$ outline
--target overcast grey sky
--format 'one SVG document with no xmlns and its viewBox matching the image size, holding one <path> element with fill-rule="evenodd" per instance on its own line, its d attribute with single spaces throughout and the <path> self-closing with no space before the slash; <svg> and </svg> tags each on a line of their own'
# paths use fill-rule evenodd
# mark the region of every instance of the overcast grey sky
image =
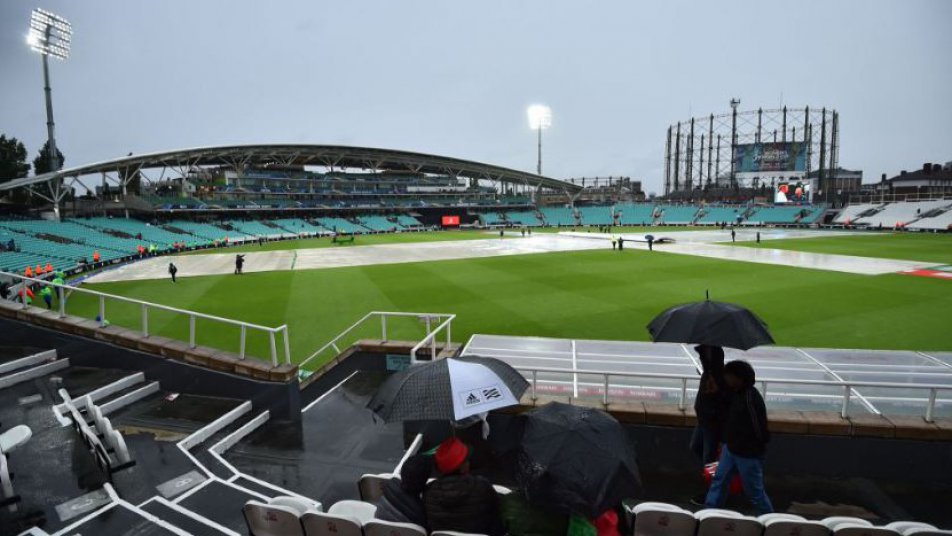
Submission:
<svg viewBox="0 0 952 536">
<path fill-rule="evenodd" d="M 525 106 L 539 101 L 553 108 L 553 127 L 545 133 L 545 174 L 556 177 L 626 175 L 645 180 L 647 190 L 660 191 L 666 126 L 694 115 L 727 112 L 730 97 L 742 98 L 742 108 L 807 105 L 835 108 L 841 113 L 841 165 L 865 170 L 867 181 L 930 161 L 952 161 L 952 0 L 914 0 L 574 1 L 430 1 L 98 0 L 0 0 L 0 131 L 23 140 L 33 155 L 46 138 L 40 58 L 24 45 L 30 10 L 38 5 L 69 18 L 74 28 L 72 58 L 52 65 L 58 143 L 72 166 L 135 153 L 204 145 L 283 142 L 371 146 L 404 149 L 484 161 L 523 170 L 535 169 L 535 140 L 525 118 Z"/>
</svg>

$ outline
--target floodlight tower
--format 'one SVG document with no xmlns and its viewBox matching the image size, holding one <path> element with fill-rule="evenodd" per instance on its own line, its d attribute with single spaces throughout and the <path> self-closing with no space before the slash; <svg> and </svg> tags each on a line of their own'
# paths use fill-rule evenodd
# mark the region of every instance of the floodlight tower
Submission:
<svg viewBox="0 0 952 536">
<path fill-rule="evenodd" d="M 732 111 L 731 149 L 731 156 L 730 187 L 733 188 L 737 187 L 736 180 L 736 175 L 735 158 L 738 138 L 737 137 L 737 109 L 741 102 L 739 98 L 731 98 L 730 103 Z"/>
<path fill-rule="evenodd" d="M 48 57 L 52 56 L 57 59 L 66 60 L 69 56 L 72 31 L 70 23 L 64 18 L 42 9 L 36 7 L 32 13 L 27 42 L 32 50 L 41 54 L 42 59 L 48 135 L 48 152 L 50 171 L 59 171 L 60 165 L 56 144 L 48 61 Z M 59 199 L 54 199 L 54 210 L 58 216 L 58 205 Z M 54 197 L 60 197 L 57 192 Z"/>
<path fill-rule="evenodd" d="M 552 113 L 550 107 L 540 104 L 528 106 L 527 112 L 530 128 L 538 131 L 538 149 L 537 172 L 538 176 L 542 174 L 542 131 L 551 125 Z"/>
</svg>

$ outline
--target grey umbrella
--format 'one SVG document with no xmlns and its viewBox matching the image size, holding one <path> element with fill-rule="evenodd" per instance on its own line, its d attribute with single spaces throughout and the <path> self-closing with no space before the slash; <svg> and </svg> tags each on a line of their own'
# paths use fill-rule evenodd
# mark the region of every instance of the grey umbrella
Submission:
<svg viewBox="0 0 952 536">
<path fill-rule="evenodd" d="M 517 404 L 529 385 L 522 375 L 506 363 L 497 359 L 472 356 L 442 359 L 414 365 L 403 371 L 394 374 L 385 381 L 368 404 L 369 408 L 387 421 L 422 420 L 447 420 L 458 421 L 473 415 Z"/>
</svg>

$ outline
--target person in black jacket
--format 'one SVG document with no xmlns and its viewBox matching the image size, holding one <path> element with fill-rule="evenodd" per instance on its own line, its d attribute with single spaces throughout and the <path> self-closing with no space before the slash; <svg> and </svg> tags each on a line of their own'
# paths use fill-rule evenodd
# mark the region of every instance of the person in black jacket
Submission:
<svg viewBox="0 0 952 536">
<path fill-rule="evenodd" d="M 704 465 L 717 461 L 717 449 L 722 441 L 722 431 L 730 399 L 730 395 L 724 377 L 724 350 L 719 346 L 699 345 L 694 348 L 699 356 L 702 369 L 698 391 L 694 404 L 697 422 L 691 441 L 691 449 Z"/>
<path fill-rule="evenodd" d="M 469 447 L 457 438 L 451 437 L 440 445 L 435 454 L 435 461 L 441 476 L 426 487 L 423 494 L 423 499 L 429 531 L 442 530 L 498 536 L 502 536 L 506 533 L 502 520 L 499 498 L 491 483 L 485 478 L 469 474 Z"/>
<path fill-rule="evenodd" d="M 399 477 L 394 477 L 385 484 L 382 495 L 376 504 L 377 508 L 374 518 L 387 521 L 414 523 L 423 527 L 428 528 L 423 501 L 421 495 L 425 488 L 432 469 L 432 458 L 424 455 L 414 455 L 406 460 L 401 469 Z"/>
<path fill-rule="evenodd" d="M 739 360 L 728 363 L 724 368 L 724 379 L 732 394 L 723 432 L 724 443 L 716 472 L 706 499 L 706 507 L 721 508 L 728 497 L 728 485 L 735 473 L 740 475 L 745 493 L 760 514 L 773 513 L 773 506 L 764 489 L 763 465 L 769 436 L 765 403 L 761 395 L 754 386 L 756 379 L 754 370 L 748 362 Z"/>
<path fill-rule="evenodd" d="M 704 467 L 718 460 L 718 449 L 722 441 L 722 432 L 730 400 L 730 394 L 724 379 L 724 352 L 722 347 L 701 344 L 695 347 L 695 351 L 698 353 L 702 370 L 694 406 L 697 422 L 690 441 L 690 449 L 701 462 Z M 706 502 L 706 486 L 704 493 L 691 499 L 692 503 L 701 506 Z"/>
</svg>

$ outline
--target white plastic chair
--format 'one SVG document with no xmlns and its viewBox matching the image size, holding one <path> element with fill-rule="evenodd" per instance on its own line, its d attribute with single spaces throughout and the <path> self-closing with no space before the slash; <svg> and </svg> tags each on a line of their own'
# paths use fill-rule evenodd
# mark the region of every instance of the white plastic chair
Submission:
<svg viewBox="0 0 952 536">
<path fill-rule="evenodd" d="M 336 515 L 328 513 L 309 510 L 301 516 L 301 522 L 305 536 L 363 536 L 362 526 L 360 520 L 347 516 Z"/>
<path fill-rule="evenodd" d="M 131 455 L 129 452 L 123 437 L 121 435 L 117 430 L 112 430 L 106 435 L 107 443 L 113 449 L 119 464 L 124 464 L 131 461 Z"/>
<path fill-rule="evenodd" d="M 243 513 L 249 532 L 253 536 L 305 536 L 298 513 L 294 509 L 285 506 L 266 504 L 252 499 L 243 506 Z"/>
<path fill-rule="evenodd" d="M 697 522 L 693 514 L 675 506 L 664 503 L 642 503 L 635 506 L 632 510 L 634 517 L 634 536 L 678 536 L 694 534 Z"/>
<path fill-rule="evenodd" d="M 873 527 L 872 523 L 866 520 L 860 518 L 847 516 L 832 516 L 819 521 L 832 531 L 835 531 L 839 525 L 848 524 L 858 525 L 868 527 Z"/>
<path fill-rule="evenodd" d="M 361 500 L 367 502 L 376 502 L 382 496 L 384 487 L 389 480 L 394 476 L 390 474 L 365 474 L 360 477 L 358 484 L 358 488 Z"/>
<path fill-rule="evenodd" d="M 497 494 L 501 496 L 505 496 L 511 494 L 512 490 L 507 487 L 500 485 L 493 484 L 493 487 Z"/>
<path fill-rule="evenodd" d="M 411 523 L 392 522 L 374 519 L 364 525 L 364 532 L 365 536 L 427 536 L 426 529 L 418 525 Z"/>
<path fill-rule="evenodd" d="M 763 522 L 764 528 L 763 536 L 830 536 L 830 529 L 821 523 L 813 521 L 809 521 L 802 518 L 798 519 L 785 519 L 780 517 L 776 517 Z M 801 516 L 790 516 L 795 518 Z"/>
<path fill-rule="evenodd" d="M 936 527 L 930 524 L 926 523 L 911 521 L 898 521 L 887 524 L 885 527 L 904 535 L 907 530 L 916 529 L 936 529 Z"/>
<path fill-rule="evenodd" d="M 763 532 L 763 525 L 755 518 L 743 516 L 737 512 L 711 509 L 697 512 L 695 516 L 698 521 L 698 536 L 760 536 Z"/>
<path fill-rule="evenodd" d="M 892 529 L 881 527 L 869 526 L 857 523 L 839 523 L 833 532 L 834 536 L 899 536 L 899 533 Z"/>
<path fill-rule="evenodd" d="M 731 510 L 712 508 L 705 508 L 694 513 L 695 518 L 700 521 L 706 518 L 714 516 L 727 517 L 740 518 L 745 517 L 741 513 Z"/>
<path fill-rule="evenodd" d="M 341 516 L 345 516 L 358 519 L 362 525 L 374 518 L 376 511 L 376 505 L 362 501 L 350 500 L 340 500 L 328 509 L 328 513 Z"/>
<path fill-rule="evenodd" d="M 769 514 L 764 514 L 757 517 L 758 521 L 765 525 L 769 521 L 779 520 L 794 521 L 805 521 L 806 519 L 801 516 L 793 514 L 779 513 L 771 513 Z"/>
<path fill-rule="evenodd" d="M 320 502 L 315 501 L 293 496 L 279 496 L 273 498 L 268 501 L 268 505 L 275 505 L 288 507 L 294 509 L 300 516 L 309 510 L 322 511 L 322 506 Z"/>
</svg>

